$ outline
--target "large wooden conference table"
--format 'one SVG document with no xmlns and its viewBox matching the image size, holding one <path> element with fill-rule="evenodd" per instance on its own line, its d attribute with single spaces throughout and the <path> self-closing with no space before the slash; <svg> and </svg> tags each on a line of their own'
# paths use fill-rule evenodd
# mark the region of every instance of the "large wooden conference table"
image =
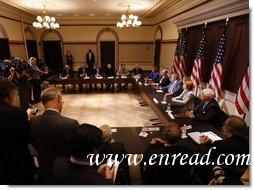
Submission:
<svg viewBox="0 0 254 190">
<path fill-rule="evenodd" d="M 140 127 L 117 127 L 113 128 L 113 138 L 117 141 L 122 142 L 125 146 L 128 153 L 135 154 L 139 154 L 144 152 L 146 148 L 149 144 L 152 138 L 158 137 L 163 139 L 163 128 L 173 121 L 177 122 L 182 126 L 187 125 L 191 125 L 192 129 L 187 130 L 186 133 L 198 131 L 200 132 L 211 131 L 217 135 L 221 137 L 221 133 L 216 128 L 209 124 L 199 122 L 194 120 L 190 118 L 178 118 L 172 119 L 166 111 L 167 109 L 167 105 L 161 103 L 165 94 L 164 92 L 157 92 L 155 87 L 148 85 L 144 85 L 143 79 L 135 79 L 129 75 L 127 78 L 99 78 L 101 79 L 93 78 L 85 79 L 81 78 L 77 78 L 59 79 L 56 75 L 48 79 L 50 84 L 60 84 L 64 85 L 69 84 L 106 84 L 125 83 L 132 84 L 135 93 L 139 93 L 155 113 L 163 125 L 158 126 Z M 207 147 L 204 145 L 198 145 L 188 137 L 187 138 L 183 138 L 180 142 L 182 145 L 187 147 L 194 152 L 201 152 L 205 151 Z M 171 108 L 173 115 L 178 114 L 183 112 L 183 109 L 180 107 L 173 107 Z M 141 131 L 145 131 L 148 133 L 148 137 L 143 137 L 139 136 Z M 153 101 L 156 99 L 158 101 Z"/>
</svg>

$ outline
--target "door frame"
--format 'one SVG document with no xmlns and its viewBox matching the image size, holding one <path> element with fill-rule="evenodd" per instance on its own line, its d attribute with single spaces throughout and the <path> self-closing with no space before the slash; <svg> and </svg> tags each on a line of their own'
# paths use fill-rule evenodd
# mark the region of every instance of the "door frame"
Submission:
<svg viewBox="0 0 254 190">
<path fill-rule="evenodd" d="M 109 40 L 111 41 L 107 40 L 101 40 L 100 43 L 101 44 L 101 42 L 114 42 L 116 41 Z M 117 67 L 116 69 L 116 61 L 114 57 L 114 61 L 115 63 L 113 67 L 114 67 L 115 71 L 119 68 Z M 100 55 L 100 68 L 102 68 L 101 58 L 102 58 Z M 116 51 L 115 52 L 116 47 L 115 42 L 114 45 L 114 52 L 115 50 L 114 55 Z M 100 54 L 101 56 L 101 52 L 100 50 Z M 100 46 L 101 49 L 101 45 Z M 115 57 L 116 57 L 116 56 L 115 55 Z"/>
<path fill-rule="evenodd" d="M 163 34 L 162 29 L 160 25 L 157 25 L 157 27 L 154 34 L 153 47 L 153 66 L 154 64 L 154 58 L 155 54 L 156 44 L 155 45 L 156 40 L 160 40 L 161 42 L 161 46 L 162 44 Z M 158 39 L 157 36 L 159 33 L 160 37 Z M 160 60 L 159 65 L 159 67 L 161 66 L 160 65 L 161 59 L 158 60 Z M 160 72 L 160 69 L 161 68 L 158 68 L 157 68 L 159 72 Z M 160 57 L 162 56 L 160 55 L 159 55 Z M 161 52 L 160 53 L 161 55 Z"/>
<path fill-rule="evenodd" d="M 118 67 L 119 63 L 119 38 L 117 33 L 112 29 L 108 27 L 107 27 L 103 29 L 98 33 L 96 42 L 97 44 L 97 63 L 100 68 L 101 66 L 101 51 L 100 42 L 102 41 L 106 41 L 100 39 L 103 33 L 108 32 L 112 33 L 114 35 L 115 39 L 115 71 Z M 110 41 L 112 41 L 111 39 Z"/>
</svg>

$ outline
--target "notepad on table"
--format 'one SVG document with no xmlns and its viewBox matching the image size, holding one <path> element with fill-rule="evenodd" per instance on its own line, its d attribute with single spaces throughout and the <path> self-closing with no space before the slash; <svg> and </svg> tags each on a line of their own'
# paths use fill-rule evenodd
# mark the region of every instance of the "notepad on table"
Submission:
<svg viewBox="0 0 254 190">
<path fill-rule="evenodd" d="M 159 90 L 161 89 L 157 90 L 156 91 L 156 92 L 161 93 L 163 93 L 163 90 Z"/>
<path fill-rule="evenodd" d="M 211 131 L 206 131 L 208 132 L 192 132 L 187 134 L 192 140 L 198 144 L 201 144 L 200 139 L 200 137 L 205 135 L 206 136 L 214 142 L 215 141 L 222 140 L 222 138 L 215 134 Z"/>
<path fill-rule="evenodd" d="M 108 77 L 108 79 L 115 79 L 113 78 L 115 77 L 112 76 Z"/>
</svg>

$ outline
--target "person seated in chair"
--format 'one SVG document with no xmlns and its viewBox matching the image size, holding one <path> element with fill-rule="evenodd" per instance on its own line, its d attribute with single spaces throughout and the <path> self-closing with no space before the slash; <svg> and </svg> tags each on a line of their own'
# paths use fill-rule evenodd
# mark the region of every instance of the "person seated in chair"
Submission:
<svg viewBox="0 0 254 190">
<path fill-rule="evenodd" d="M 151 82 L 158 83 L 159 81 L 159 74 L 156 67 L 152 67 L 151 72 L 146 79 L 151 80 L 153 81 Z"/>
<path fill-rule="evenodd" d="M 223 140 L 215 141 L 214 142 L 206 136 L 201 136 L 200 139 L 201 144 L 207 144 L 208 148 L 215 147 L 210 157 L 211 161 L 216 162 L 219 156 L 223 154 L 226 156 L 229 155 L 235 155 L 233 156 L 242 155 L 249 156 L 249 128 L 244 120 L 238 116 L 234 115 L 230 115 L 223 125 L 221 129 L 221 133 L 224 138 Z M 236 180 L 240 180 L 241 177 L 248 166 L 247 162 L 247 156 L 243 164 L 237 164 L 236 161 L 229 165 L 224 164 L 220 165 L 225 173 L 225 176 L 230 177 Z M 212 167 L 206 167 L 206 170 L 202 172 L 201 178 L 206 182 L 210 181 L 212 177 Z M 203 177 L 206 176 L 206 180 L 205 177 Z"/>
<path fill-rule="evenodd" d="M 67 79 L 72 77 L 73 76 L 73 72 L 70 66 L 69 65 L 65 65 L 63 72 L 63 78 Z M 65 91 L 65 85 L 64 84 L 62 85 L 63 91 L 64 93 Z M 73 89 L 75 92 L 75 86 L 74 84 Z"/>
<path fill-rule="evenodd" d="M 125 66 L 125 64 L 121 64 L 117 72 L 117 76 L 127 76 L 128 74 L 128 72 Z M 118 92 L 122 90 L 127 90 L 128 89 L 128 85 L 126 82 L 122 87 L 122 84 L 120 83 L 118 83 L 117 88 L 117 92 Z"/>
<path fill-rule="evenodd" d="M 53 184 L 58 185 L 108 185 L 113 184 L 114 172 L 114 166 L 111 168 L 105 164 L 101 165 L 98 170 L 91 164 L 88 158 L 88 154 L 97 154 L 102 142 L 102 131 L 95 126 L 88 124 L 83 124 L 74 130 L 73 135 L 73 139 L 71 145 L 70 157 L 66 157 L 60 156 L 56 158 L 54 163 L 53 170 L 52 180 Z"/>
<path fill-rule="evenodd" d="M 143 75 L 143 71 L 142 68 L 139 67 L 139 64 L 137 64 L 136 63 L 135 68 L 132 69 L 132 73 L 135 75 Z"/>
<path fill-rule="evenodd" d="M 194 86 L 191 80 L 186 80 L 183 86 L 183 91 L 179 96 L 172 98 L 172 100 L 170 102 L 171 106 L 180 106 L 184 107 L 186 111 L 193 110 L 194 108 L 194 98 L 195 96 L 193 90 Z"/>
<path fill-rule="evenodd" d="M 77 77 L 83 78 L 88 76 L 88 68 L 86 64 L 87 63 L 83 63 L 80 68 L 79 68 L 77 73 Z M 79 85 L 79 90 L 82 94 L 83 90 L 83 84 L 79 84 L 78 87 Z"/>
<path fill-rule="evenodd" d="M 107 77 L 115 77 L 115 71 L 112 66 L 111 64 L 108 64 L 104 72 L 104 76 Z M 106 90 L 109 91 L 111 87 L 111 89 L 112 93 L 114 90 L 114 83 L 110 84 L 106 84 Z"/>
<path fill-rule="evenodd" d="M 158 86 L 162 88 L 168 86 L 170 84 L 170 80 L 168 76 L 168 71 L 167 70 L 163 70 L 162 73 L 162 75 L 159 81 Z"/>
<path fill-rule="evenodd" d="M 95 64 L 93 69 L 93 73 L 92 76 L 96 77 L 100 77 L 102 74 L 101 68 L 99 68 L 97 64 Z M 96 91 L 97 89 L 97 84 L 94 84 L 94 87 Z M 103 84 L 101 84 L 101 91 L 103 88 Z"/>
<path fill-rule="evenodd" d="M 179 75 L 176 73 L 172 73 L 171 76 L 171 83 L 167 86 L 161 88 L 164 92 L 166 89 L 167 93 L 164 96 L 163 101 L 167 102 L 166 101 L 168 96 L 174 96 L 179 95 L 182 91 L 183 82 L 179 79 Z"/>
<path fill-rule="evenodd" d="M 219 105 L 215 99 L 215 94 L 213 89 L 207 88 L 203 90 L 201 96 L 201 102 L 197 104 L 193 111 L 190 111 L 186 112 L 186 114 L 189 118 L 193 118 L 193 119 L 198 121 L 207 123 L 211 124 L 215 127 L 219 129 L 220 129 L 223 123 L 223 122 L 220 115 L 222 112 Z"/>
<path fill-rule="evenodd" d="M 127 154 L 127 150 L 125 148 L 123 143 L 115 141 L 112 136 L 112 133 L 110 128 L 108 125 L 104 125 L 99 128 L 101 129 L 103 136 L 103 142 L 99 152 L 100 155 L 114 154 L 112 155 L 114 156 L 118 155 L 118 161 L 121 161 L 122 157 L 122 156 Z M 122 185 L 124 185 L 131 184 L 130 177 L 129 169 L 128 160 L 129 159 L 125 158 L 124 159 L 120 164 L 118 170 L 116 179 L 115 184 Z"/>
<path fill-rule="evenodd" d="M 143 159 L 143 163 L 149 163 L 149 158 L 150 160 L 154 154 L 158 156 L 152 160 L 154 164 L 144 164 L 142 170 L 143 184 L 148 185 L 178 185 L 190 184 L 190 166 L 187 164 L 184 165 L 180 163 L 180 157 L 174 161 L 173 165 L 171 158 L 176 154 L 191 154 L 191 151 L 184 147 L 179 143 L 181 139 L 182 132 L 178 123 L 172 121 L 169 125 L 164 127 L 163 135 L 165 139 L 156 138 L 152 139 L 149 146 L 146 149 Z M 170 164 L 167 164 L 166 157 L 165 155 L 167 155 L 169 159 Z M 160 155 L 164 155 L 163 159 L 160 158 Z"/>
</svg>

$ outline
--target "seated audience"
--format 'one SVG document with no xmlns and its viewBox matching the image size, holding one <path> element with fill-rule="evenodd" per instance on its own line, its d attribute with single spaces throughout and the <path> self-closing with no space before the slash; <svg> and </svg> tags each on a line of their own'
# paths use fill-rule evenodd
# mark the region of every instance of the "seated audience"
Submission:
<svg viewBox="0 0 254 190">
<path fill-rule="evenodd" d="M 156 67 L 152 67 L 151 72 L 148 76 L 147 79 L 149 79 L 153 81 L 151 82 L 158 83 L 159 81 L 159 74 Z"/>
<path fill-rule="evenodd" d="M 213 124 L 216 128 L 220 129 L 223 123 L 226 116 L 223 115 L 226 114 L 222 111 L 221 110 L 219 105 L 215 99 L 214 100 L 215 94 L 213 90 L 214 89 L 207 88 L 202 91 L 201 98 L 201 102 L 197 104 L 193 111 L 186 112 L 186 115 L 191 118 L 195 118 L 193 119 L 199 121 L 203 122 Z"/>
<path fill-rule="evenodd" d="M 33 184 L 34 180 L 34 166 L 32 157 L 28 149 L 28 143 L 30 142 L 29 133 L 29 126 L 28 115 L 24 110 L 13 105 L 18 95 L 18 91 L 16 86 L 13 82 L 6 80 L 0 80 L 0 127 L 1 131 L 0 136 L 0 148 L 1 152 L 0 161 L 0 184 L 11 185 L 26 185 Z"/>
<path fill-rule="evenodd" d="M 122 155 L 126 155 L 127 153 L 127 152 L 124 146 L 125 145 L 120 142 L 117 142 L 113 139 L 111 130 L 109 126 L 105 125 L 104 125 L 100 127 L 100 128 L 103 134 L 103 141 L 99 154 L 105 154 L 105 155 L 109 154 L 118 155 L 118 161 L 121 161 L 122 157 Z M 118 170 L 116 178 L 115 184 L 122 185 L 131 184 L 130 180 L 130 176 L 128 162 L 127 158 L 125 158 L 120 164 Z"/>
<path fill-rule="evenodd" d="M 104 76 L 107 77 L 115 77 L 115 71 L 111 64 L 108 64 L 104 72 Z M 106 90 L 109 91 L 111 87 L 111 89 L 112 93 L 114 90 L 114 83 L 110 84 L 106 84 Z"/>
<path fill-rule="evenodd" d="M 179 96 L 172 98 L 171 103 L 170 101 L 171 106 L 184 106 L 186 110 L 186 111 L 195 109 L 194 108 L 194 100 L 195 94 L 194 96 L 193 90 L 194 86 L 191 80 L 186 80 L 183 86 L 183 91 Z"/>
<path fill-rule="evenodd" d="M 136 64 L 134 69 L 133 67 L 132 73 L 135 75 L 143 75 L 143 71 L 142 68 L 139 67 L 139 64 Z"/>
<path fill-rule="evenodd" d="M 110 169 L 106 164 L 101 165 L 98 171 L 91 165 L 89 160 L 87 156 L 90 154 L 97 154 L 102 142 L 102 131 L 95 126 L 88 124 L 83 124 L 74 130 L 72 143 L 71 150 L 71 157 L 59 157 L 55 159 L 54 167 L 53 172 L 53 184 L 60 185 L 106 185 L 113 183 L 114 170 L 114 166 Z"/>
<path fill-rule="evenodd" d="M 206 143 L 207 146 L 211 147 L 215 147 L 217 148 L 212 151 L 211 157 L 212 161 L 216 162 L 218 157 L 218 156 L 223 154 L 226 156 L 230 154 L 235 156 L 238 155 L 248 155 L 249 153 L 249 128 L 243 119 L 238 116 L 232 115 L 225 121 L 225 122 L 221 129 L 221 132 L 224 138 L 223 140 L 215 141 L 214 142 L 206 136 L 202 136 L 201 135 L 200 140 L 202 144 Z M 236 165 L 236 161 L 235 161 L 230 165 L 224 165 L 226 164 L 221 165 L 222 168 L 225 173 L 225 176 L 232 178 L 236 180 L 239 180 L 248 166 L 245 164 L 241 165 L 241 164 Z M 209 174 L 208 181 L 212 178 Z M 246 159 L 245 158 L 244 162 L 248 160 Z M 211 172 L 208 173 L 211 174 Z"/>
<path fill-rule="evenodd" d="M 144 154 L 144 160 L 147 164 L 144 165 L 143 174 L 143 183 L 147 185 L 179 185 L 190 184 L 190 167 L 188 164 L 182 165 L 180 163 L 180 159 L 176 159 L 174 164 L 169 164 L 165 163 L 167 158 L 162 159 L 161 164 L 159 164 L 160 160 L 159 156 L 153 160 L 153 164 L 149 164 L 149 158 L 151 158 L 151 155 L 168 155 L 170 160 L 174 154 L 190 154 L 189 150 L 179 144 L 179 142 L 181 139 L 182 132 L 178 123 L 172 122 L 171 121 L 170 125 L 165 127 L 163 133 L 165 140 L 158 138 L 154 138 L 150 143 Z"/>
<path fill-rule="evenodd" d="M 128 74 L 128 72 L 125 66 L 125 64 L 121 64 L 119 67 L 119 68 L 116 75 L 121 77 L 122 76 L 127 76 Z M 122 90 L 126 90 L 128 89 L 128 85 L 126 82 L 122 87 L 122 84 L 120 83 L 118 83 L 117 88 L 117 92 L 121 91 Z"/>
<path fill-rule="evenodd" d="M 31 133 L 32 143 L 34 147 L 38 152 L 38 161 L 40 169 L 42 182 L 45 184 L 51 184 L 53 163 L 55 158 L 58 156 L 68 156 L 70 152 L 70 143 L 72 139 L 74 129 L 79 126 L 78 121 L 65 117 L 61 116 L 62 106 L 62 96 L 60 90 L 56 88 L 51 87 L 44 90 L 41 95 L 41 99 L 45 110 L 43 114 L 38 116 L 31 119 Z"/>
<path fill-rule="evenodd" d="M 168 86 L 170 84 L 170 80 L 168 76 L 168 71 L 167 70 L 163 70 L 162 73 L 162 75 L 159 81 L 158 86 L 162 88 Z"/>
</svg>

